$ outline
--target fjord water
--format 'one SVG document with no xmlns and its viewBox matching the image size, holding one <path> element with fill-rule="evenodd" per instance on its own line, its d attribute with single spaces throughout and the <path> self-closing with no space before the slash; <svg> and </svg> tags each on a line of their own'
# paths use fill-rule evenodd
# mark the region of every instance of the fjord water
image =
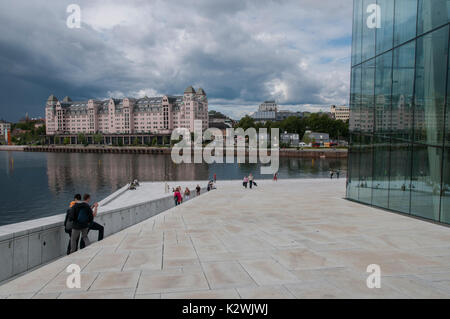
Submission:
<svg viewBox="0 0 450 319">
<path fill-rule="evenodd" d="M 236 178 L 236 187 L 241 187 L 241 181 L 244 176 L 251 173 L 255 176 L 254 180 L 272 178 L 272 176 L 260 175 L 260 164 L 174 164 L 169 155 L 125 154 L 56 153 L 0 152 L 0 225 L 4 225 L 42 217 L 65 213 L 68 205 L 75 193 L 90 193 L 94 201 L 99 201 L 134 179 L 142 181 L 161 181 L 206 180 L 211 179 L 215 172 L 217 179 L 231 180 Z M 330 169 L 341 170 L 341 178 L 345 178 L 347 159 L 340 159 L 280 158 L 279 178 L 328 178 Z"/>
</svg>

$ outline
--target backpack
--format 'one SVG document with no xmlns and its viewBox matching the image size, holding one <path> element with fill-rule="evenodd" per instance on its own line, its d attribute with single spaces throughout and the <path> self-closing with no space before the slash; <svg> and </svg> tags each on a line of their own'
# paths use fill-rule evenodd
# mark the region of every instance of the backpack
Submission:
<svg viewBox="0 0 450 319">
<path fill-rule="evenodd" d="M 79 224 L 88 224 L 90 219 L 89 214 L 90 216 L 88 209 L 85 207 L 80 207 L 78 211 L 77 222 Z"/>
<path fill-rule="evenodd" d="M 88 227 L 89 223 L 92 221 L 90 208 L 87 204 L 83 203 L 81 204 L 77 204 L 73 207 L 74 209 L 74 215 L 73 219 L 76 224 L 77 228 L 83 228 Z"/>
</svg>

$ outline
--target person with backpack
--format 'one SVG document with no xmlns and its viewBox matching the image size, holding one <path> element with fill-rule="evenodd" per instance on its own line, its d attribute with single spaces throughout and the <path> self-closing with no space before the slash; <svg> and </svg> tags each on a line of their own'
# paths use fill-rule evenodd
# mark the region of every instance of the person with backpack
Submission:
<svg viewBox="0 0 450 319">
<path fill-rule="evenodd" d="M 89 204 L 90 199 L 91 199 L 89 194 L 85 194 L 83 197 L 83 202 L 77 203 L 73 206 L 73 221 L 71 239 L 71 248 L 70 252 L 73 253 L 78 249 L 78 240 L 80 236 L 87 247 L 90 243 L 88 236 L 89 226 L 93 221 L 94 217 L 97 213 L 98 203 L 94 203 L 92 207 Z"/>
<path fill-rule="evenodd" d="M 66 213 L 64 224 L 65 231 L 69 236 L 69 241 L 67 249 L 67 255 L 69 255 L 71 251 L 71 240 L 73 221 L 73 206 L 78 203 L 81 202 L 81 195 L 79 194 L 74 195 L 74 200 L 70 203 L 69 208 Z"/>
</svg>

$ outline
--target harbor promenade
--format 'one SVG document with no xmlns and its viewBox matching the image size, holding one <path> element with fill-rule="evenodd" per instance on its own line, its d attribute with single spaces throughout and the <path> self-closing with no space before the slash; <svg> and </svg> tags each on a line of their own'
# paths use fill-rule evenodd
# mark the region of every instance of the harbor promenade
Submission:
<svg viewBox="0 0 450 319">
<path fill-rule="evenodd" d="M 217 189 L 114 234 L 82 250 L 36 269 L 0 286 L 0 297 L 7 298 L 245 298 L 450 298 L 450 228 L 359 204 L 345 200 L 345 180 L 300 180 L 258 181 L 258 187 L 244 190 L 240 181 L 217 182 Z M 81 267 L 81 288 L 69 289 L 66 285 L 67 276 L 66 267 L 75 263 Z M 366 283 L 368 276 L 367 267 L 374 264 L 379 265 L 381 270 L 381 288 L 369 289 Z M 134 200 L 146 192 L 143 187 L 140 191 L 109 203 Z"/>
</svg>

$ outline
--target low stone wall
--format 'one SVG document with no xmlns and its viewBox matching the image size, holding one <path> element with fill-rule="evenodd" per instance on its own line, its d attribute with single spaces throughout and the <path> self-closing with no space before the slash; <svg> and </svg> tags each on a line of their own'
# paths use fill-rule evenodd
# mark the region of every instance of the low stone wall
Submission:
<svg viewBox="0 0 450 319">
<path fill-rule="evenodd" d="M 0 145 L 0 151 L 23 151 L 25 150 L 25 146 L 15 145 Z"/>
<path fill-rule="evenodd" d="M 65 214 L 48 217 L 0 227 L 0 283 L 27 271 L 49 262 L 59 257 L 66 255 L 69 241 L 69 236 L 64 232 L 64 224 Z M 105 237 L 111 235 L 147 219 L 171 208 L 174 207 L 173 195 L 169 196 L 122 208 L 109 210 L 98 213 L 95 221 L 105 227 Z M 98 231 L 93 231 L 89 233 L 89 239 L 93 242 L 97 241 Z M 123 189 L 121 189 L 110 196 L 116 198 Z M 202 189 L 201 195 L 205 193 L 205 189 Z M 192 197 L 196 196 L 195 192 L 192 192 Z M 100 203 L 105 202 L 109 197 Z"/>
<path fill-rule="evenodd" d="M 108 146 L 98 146 L 93 145 L 85 147 L 80 145 L 73 145 L 61 146 L 54 145 L 50 146 L 27 146 L 17 150 L 29 152 L 48 152 L 71 153 L 107 153 L 146 154 L 162 154 L 171 155 L 171 148 L 148 147 L 136 146 L 124 146 L 120 147 Z M 307 149 L 303 150 L 299 149 L 280 149 L 279 152 L 280 157 L 307 158 L 346 158 L 348 154 L 347 149 L 329 149 L 320 148 L 316 149 Z M 237 150 L 234 148 L 234 155 L 237 156 Z M 224 148 L 222 153 L 226 154 L 226 148 Z M 246 155 L 248 156 L 248 150 L 245 151 Z"/>
<path fill-rule="evenodd" d="M 348 154 L 347 149 L 322 149 L 308 149 L 304 150 L 290 149 L 280 149 L 279 153 L 281 157 L 304 158 L 347 158 Z"/>
</svg>

